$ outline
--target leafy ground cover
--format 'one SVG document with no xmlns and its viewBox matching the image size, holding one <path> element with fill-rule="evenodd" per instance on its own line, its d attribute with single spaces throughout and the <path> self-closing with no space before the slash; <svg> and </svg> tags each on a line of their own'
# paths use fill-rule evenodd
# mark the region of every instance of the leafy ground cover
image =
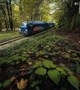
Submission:
<svg viewBox="0 0 80 90">
<path fill-rule="evenodd" d="M 13 47 L 11 47 L 7 49 L 3 50 L 0 51 L 0 86 L 1 90 L 79 90 L 80 88 L 80 52 L 75 46 L 75 45 L 66 39 L 60 36 L 56 35 L 51 32 L 49 32 L 42 35 L 36 37 L 32 37 L 28 40 L 24 42 L 23 41 L 20 45 L 16 45 Z"/>
<path fill-rule="evenodd" d="M 8 40 L 16 37 L 19 36 L 19 32 L 15 31 L 10 31 L 12 32 L 1 32 L 0 35 L 0 42 Z"/>
</svg>

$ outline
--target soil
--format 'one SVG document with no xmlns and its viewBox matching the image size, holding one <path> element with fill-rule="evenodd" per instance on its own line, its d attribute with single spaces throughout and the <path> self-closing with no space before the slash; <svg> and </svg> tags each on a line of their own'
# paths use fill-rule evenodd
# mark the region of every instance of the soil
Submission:
<svg viewBox="0 0 80 90">
<path fill-rule="evenodd" d="M 65 38 L 69 38 L 67 39 L 69 40 L 75 44 L 80 51 L 80 26 L 79 26 L 72 32 L 65 32 L 62 28 L 56 31 L 56 33 L 60 35 L 60 36 L 64 36 Z"/>
</svg>

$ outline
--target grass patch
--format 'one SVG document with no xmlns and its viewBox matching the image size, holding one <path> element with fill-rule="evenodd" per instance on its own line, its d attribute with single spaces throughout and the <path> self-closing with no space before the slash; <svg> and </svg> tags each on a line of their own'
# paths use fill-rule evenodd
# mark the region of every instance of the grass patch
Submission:
<svg viewBox="0 0 80 90">
<path fill-rule="evenodd" d="M 8 40 L 16 37 L 19 36 L 19 32 L 15 31 L 10 31 L 12 32 L 1 32 L 0 35 L 0 42 Z"/>
</svg>

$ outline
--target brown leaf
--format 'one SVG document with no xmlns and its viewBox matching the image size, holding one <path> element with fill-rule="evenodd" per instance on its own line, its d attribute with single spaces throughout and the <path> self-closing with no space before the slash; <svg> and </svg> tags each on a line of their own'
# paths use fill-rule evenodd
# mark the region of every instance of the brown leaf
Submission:
<svg viewBox="0 0 80 90">
<path fill-rule="evenodd" d="M 23 78 L 19 81 L 21 82 L 17 82 L 17 88 L 20 90 L 22 90 L 26 88 L 28 84 L 28 79 L 24 80 Z"/>
</svg>

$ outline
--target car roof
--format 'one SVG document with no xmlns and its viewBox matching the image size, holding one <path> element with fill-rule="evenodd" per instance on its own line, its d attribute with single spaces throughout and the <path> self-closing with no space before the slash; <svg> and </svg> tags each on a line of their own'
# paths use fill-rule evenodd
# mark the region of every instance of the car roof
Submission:
<svg viewBox="0 0 80 90">
<path fill-rule="evenodd" d="M 36 24 L 43 24 L 45 22 L 39 21 L 29 21 L 29 23 Z"/>
</svg>

